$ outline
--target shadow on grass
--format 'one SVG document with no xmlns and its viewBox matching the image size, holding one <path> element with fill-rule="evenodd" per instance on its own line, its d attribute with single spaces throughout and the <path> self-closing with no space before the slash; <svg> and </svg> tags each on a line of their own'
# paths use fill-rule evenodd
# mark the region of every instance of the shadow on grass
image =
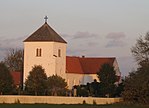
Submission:
<svg viewBox="0 0 149 108">
<path fill-rule="evenodd" d="M 70 105 L 60 104 L 62 105 L 48 104 L 0 104 L 0 108 L 149 108 L 149 106 L 139 105 L 131 105 L 118 103 L 116 104 L 111 104 L 101 105 L 97 105 L 93 104 L 95 105 L 83 104 Z"/>
</svg>

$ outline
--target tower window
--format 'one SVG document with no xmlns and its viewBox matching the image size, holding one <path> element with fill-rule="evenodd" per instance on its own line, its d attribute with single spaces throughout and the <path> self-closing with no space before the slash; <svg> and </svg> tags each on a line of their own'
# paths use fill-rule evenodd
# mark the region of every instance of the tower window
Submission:
<svg viewBox="0 0 149 108">
<path fill-rule="evenodd" d="M 62 50 L 58 49 L 58 57 L 61 57 L 61 51 Z"/>
<path fill-rule="evenodd" d="M 37 48 L 36 51 L 36 55 L 37 57 L 41 57 L 42 49 L 41 48 Z"/>
</svg>

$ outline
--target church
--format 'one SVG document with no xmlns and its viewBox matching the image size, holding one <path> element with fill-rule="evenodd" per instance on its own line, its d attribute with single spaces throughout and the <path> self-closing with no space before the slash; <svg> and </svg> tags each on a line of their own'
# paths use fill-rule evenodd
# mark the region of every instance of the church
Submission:
<svg viewBox="0 0 149 108">
<path fill-rule="evenodd" d="M 117 61 L 115 57 L 100 57 L 98 58 L 81 56 L 83 57 L 70 56 L 67 56 L 66 53 L 67 43 L 59 34 L 55 32 L 55 30 L 51 28 L 47 22 L 47 17 L 45 17 L 45 23 L 38 29 L 27 38 L 24 41 L 24 68 L 23 83 L 26 80 L 29 73 L 34 65 L 40 65 L 44 68 L 47 75 L 48 76 L 56 75 L 60 76 L 65 79 L 68 85 L 69 90 L 70 89 L 75 85 L 85 84 L 89 82 L 93 82 L 94 79 L 99 80 L 96 74 L 103 64 L 108 63 L 113 66 L 116 72 L 117 77 L 121 78 L 120 77 L 120 72 L 119 67 Z"/>
</svg>

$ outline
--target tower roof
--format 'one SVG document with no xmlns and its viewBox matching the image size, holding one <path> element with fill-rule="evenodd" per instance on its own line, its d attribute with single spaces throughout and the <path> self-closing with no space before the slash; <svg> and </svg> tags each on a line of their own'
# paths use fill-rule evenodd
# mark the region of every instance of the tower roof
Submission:
<svg viewBox="0 0 149 108">
<path fill-rule="evenodd" d="M 61 36 L 58 35 L 60 34 L 58 34 L 49 26 L 47 22 L 45 22 L 39 29 L 32 34 L 26 39 L 25 38 L 24 42 L 40 42 L 41 40 L 41 42 L 45 41 L 50 42 L 50 41 L 54 42 L 67 43 Z"/>
</svg>

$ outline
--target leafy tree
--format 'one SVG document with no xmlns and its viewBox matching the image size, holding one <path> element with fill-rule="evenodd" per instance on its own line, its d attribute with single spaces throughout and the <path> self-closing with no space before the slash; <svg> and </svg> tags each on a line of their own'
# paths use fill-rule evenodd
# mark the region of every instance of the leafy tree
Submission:
<svg viewBox="0 0 149 108">
<path fill-rule="evenodd" d="M 81 97 L 80 96 L 86 97 L 89 96 L 89 93 L 87 85 L 78 85 L 77 87 L 76 85 L 77 92 L 77 96 Z"/>
<path fill-rule="evenodd" d="M 136 60 L 139 66 L 136 71 L 130 73 L 128 77 L 126 77 L 125 81 L 125 85 L 123 95 L 122 95 L 125 101 L 131 103 L 136 103 L 149 104 L 149 73 L 149 33 L 147 33 L 144 37 L 140 37 L 137 41 L 135 45 L 135 46 L 132 47 L 132 53 Z"/>
<path fill-rule="evenodd" d="M 103 95 L 104 96 L 108 95 L 108 96 L 112 97 L 114 95 L 115 87 L 116 87 L 115 83 L 117 80 L 116 71 L 115 73 L 114 67 L 109 64 L 104 64 L 100 67 L 102 68 L 97 72 L 97 75 L 100 81 L 100 87 L 101 85 L 100 90 L 100 91 Z"/>
<path fill-rule="evenodd" d="M 14 89 L 13 80 L 11 75 L 9 71 L 7 66 L 3 63 L 1 61 L 0 66 L 0 93 L 3 94 L 8 94 L 12 93 Z"/>
<path fill-rule="evenodd" d="M 10 49 L 7 53 L 5 58 L 4 59 L 5 64 L 6 64 L 11 72 L 16 71 L 23 72 L 23 61 L 24 63 L 23 59 L 24 61 L 23 56 L 23 50 L 19 49 Z"/>
<path fill-rule="evenodd" d="M 48 83 L 47 81 L 48 85 L 48 90 L 50 93 L 50 94 L 55 96 L 56 95 L 64 95 L 66 90 L 67 84 L 65 81 L 66 80 L 61 77 L 56 75 L 54 75 L 49 77 L 48 78 Z"/>
<path fill-rule="evenodd" d="M 126 78 L 125 82 L 124 93 L 123 91 L 122 96 L 125 102 L 132 103 L 136 103 L 149 104 L 149 100 L 148 102 L 149 98 L 149 65 L 147 70 L 147 68 L 144 70 L 138 70 L 129 74 L 130 75 Z"/>
<path fill-rule="evenodd" d="M 88 96 L 95 96 L 94 92 L 95 94 L 95 91 L 93 87 L 93 82 L 91 83 L 87 83 L 86 87 L 88 92 Z M 94 80 L 94 82 L 96 81 L 98 80 Z"/>
<path fill-rule="evenodd" d="M 100 83 L 96 81 L 98 80 L 94 79 L 94 81 L 90 83 L 88 83 L 85 85 L 77 85 L 76 87 L 76 85 L 73 87 L 77 89 L 77 96 L 81 96 L 86 97 L 90 96 L 97 97 L 99 96 Z"/>
<path fill-rule="evenodd" d="M 117 87 L 116 86 L 116 90 L 114 96 L 115 97 L 121 97 L 122 95 L 122 91 L 123 93 L 125 85 L 124 82 L 125 84 L 125 79 L 120 80 L 123 82 L 119 83 Z"/>
<path fill-rule="evenodd" d="M 91 84 L 92 92 L 93 90 L 92 96 L 96 96 L 95 97 L 99 96 L 100 83 L 96 81 L 98 80 L 95 79 L 94 80 Z"/>
<path fill-rule="evenodd" d="M 47 88 L 47 76 L 44 69 L 43 70 L 42 66 L 38 65 L 37 66 L 35 65 L 29 73 L 29 75 L 25 83 L 25 89 L 29 94 L 38 95 L 45 95 Z"/>
</svg>

